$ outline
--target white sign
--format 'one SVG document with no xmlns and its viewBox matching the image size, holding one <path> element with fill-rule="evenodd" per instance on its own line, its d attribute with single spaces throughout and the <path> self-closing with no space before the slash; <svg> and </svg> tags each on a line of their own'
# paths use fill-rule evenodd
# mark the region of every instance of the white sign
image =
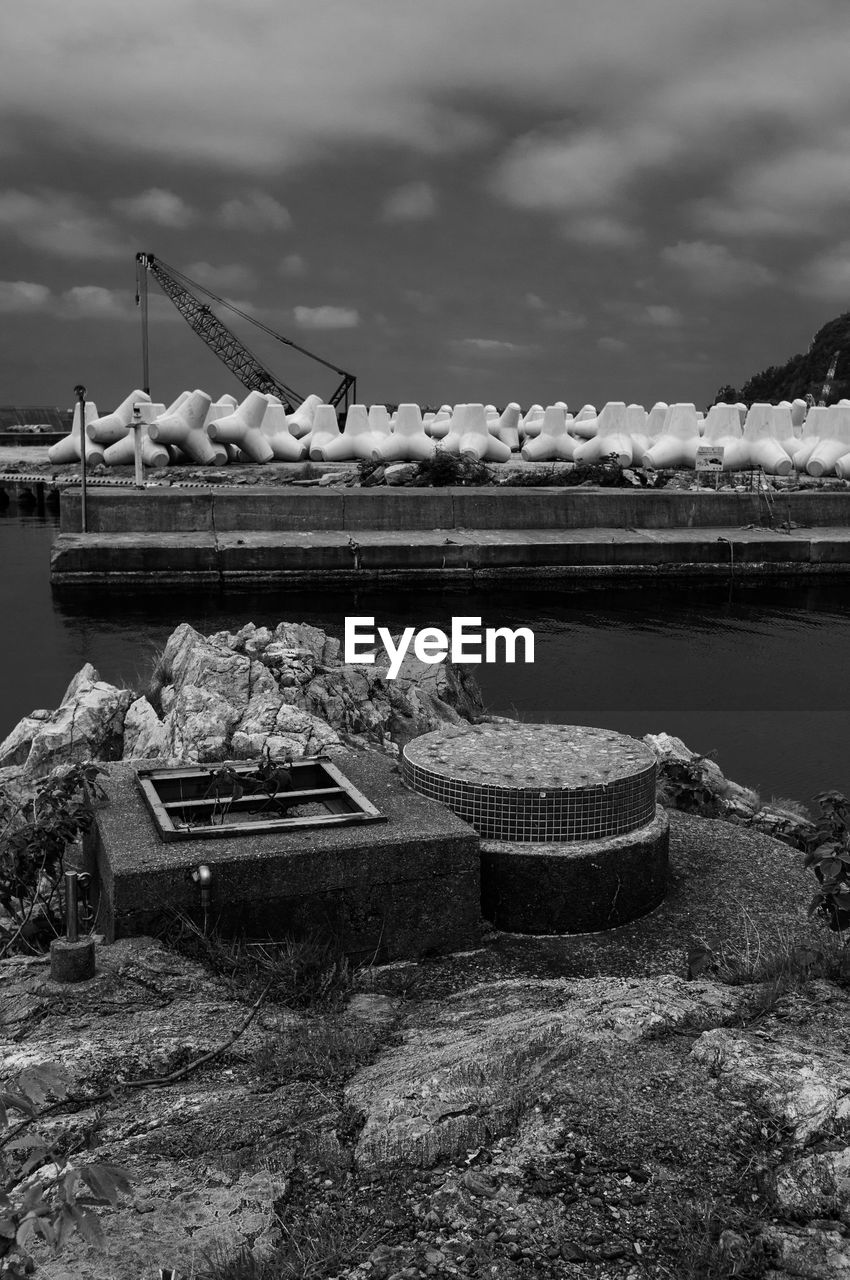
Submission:
<svg viewBox="0 0 850 1280">
<path fill-rule="evenodd" d="M 724 446 L 716 446 L 704 445 L 698 447 L 696 453 L 695 470 L 700 471 L 717 472 L 722 471 L 724 459 Z"/>
</svg>

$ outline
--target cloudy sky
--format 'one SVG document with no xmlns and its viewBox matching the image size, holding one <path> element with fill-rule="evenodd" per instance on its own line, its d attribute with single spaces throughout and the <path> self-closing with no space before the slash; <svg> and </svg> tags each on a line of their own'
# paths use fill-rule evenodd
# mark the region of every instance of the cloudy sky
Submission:
<svg viewBox="0 0 850 1280">
<path fill-rule="evenodd" d="M 522 402 L 689 399 L 705 405 L 721 383 L 735 383 L 807 346 L 816 328 L 850 306 L 850 9 L 845 0 L 414 0 L 155 0 L 128 6 L 107 0 L 11 0 L 0 56 L 0 403 L 68 404 L 78 380 L 106 408 L 140 383 L 139 323 L 134 301 L 134 252 L 147 249 L 285 335 L 357 375 L 359 400 Z M 163 401 L 194 385 L 216 394 L 239 387 L 152 284 L 151 391 Z M 235 320 L 234 327 L 283 380 L 300 392 L 330 395 L 338 379 Z"/>
</svg>

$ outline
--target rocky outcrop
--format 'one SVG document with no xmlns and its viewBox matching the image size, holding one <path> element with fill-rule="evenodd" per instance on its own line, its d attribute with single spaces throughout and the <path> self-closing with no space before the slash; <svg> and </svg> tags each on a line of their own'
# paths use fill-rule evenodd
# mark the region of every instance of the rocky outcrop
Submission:
<svg viewBox="0 0 850 1280">
<path fill-rule="evenodd" d="M 130 690 L 118 688 L 101 680 L 99 674 L 90 664 L 86 664 L 71 682 L 59 707 L 53 712 L 39 710 L 23 720 L 0 745 L 0 767 L 20 766 L 31 779 L 43 777 L 58 765 L 91 759 L 112 760 L 122 758 L 124 719 L 134 696 Z"/>
<path fill-rule="evenodd" d="M 206 638 L 186 623 L 176 629 L 167 642 L 148 697 L 105 683 L 88 663 L 74 678 L 57 711 L 38 710 L 23 719 L 0 745 L 0 785 L 20 790 L 63 763 L 86 759 L 156 759 L 178 762 L 258 758 L 266 751 L 274 758 L 309 756 L 331 751 L 347 743 L 372 743 L 394 752 L 402 742 L 439 725 L 481 716 L 483 708 L 477 687 L 462 667 L 431 666 L 407 659 L 396 680 L 388 680 L 386 664 L 348 666 L 340 661 L 340 642 L 312 626 L 284 623 L 273 629 L 248 624 L 236 633 L 220 632 Z"/>
<path fill-rule="evenodd" d="M 645 735 L 643 740 L 656 755 L 659 767 L 657 793 L 659 802 L 666 807 L 754 827 L 796 848 L 804 850 L 814 829 L 813 823 L 797 808 L 789 808 L 774 803 L 763 806 L 757 793 L 726 778 L 717 764 L 710 758 L 691 751 L 680 739 L 665 733 Z"/>
<path fill-rule="evenodd" d="M 563 1075 L 568 1074 L 579 1043 L 604 1056 L 606 1048 L 701 1025 L 715 1026 L 732 1018 L 741 1006 L 741 991 L 669 976 L 656 979 L 512 980 L 472 988 L 436 1008 L 408 1033 L 403 1044 L 357 1075 L 348 1088 L 347 1101 L 366 1115 L 356 1152 L 358 1163 L 370 1167 L 393 1165 L 429 1165 L 451 1159 L 516 1126 L 519 1119 Z"/>
</svg>

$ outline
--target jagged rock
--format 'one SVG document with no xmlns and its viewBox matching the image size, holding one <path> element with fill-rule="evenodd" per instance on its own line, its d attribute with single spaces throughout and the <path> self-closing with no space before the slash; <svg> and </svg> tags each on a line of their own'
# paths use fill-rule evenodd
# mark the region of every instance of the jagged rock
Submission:
<svg viewBox="0 0 850 1280">
<path fill-rule="evenodd" d="M 759 1097 L 773 1115 L 791 1130 L 796 1143 L 802 1146 L 814 1137 L 826 1135 L 850 1123 L 850 1062 L 845 1054 L 821 1046 L 816 1053 L 810 1044 L 796 1041 L 792 1035 L 781 1040 L 754 1032 L 735 1032 L 719 1027 L 704 1032 L 692 1048 L 692 1057 L 703 1065 L 729 1089 L 743 1098 Z"/>
<path fill-rule="evenodd" d="M 786 1280 L 789 1276 L 795 1280 L 850 1280 L 850 1241 L 836 1229 L 824 1229 L 820 1227 L 793 1228 L 768 1225 L 762 1237 L 776 1257 L 778 1266 L 765 1271 L 765 1280 Z"/>
<path fill-rule="evenodd" d="M 80 688 L 85 684 L 100 682 L 101 678 L 98 672 L 88 661 L 72 678 L 62 698 L 60 705 L 76 700 Z"/>
<path fill-rule="evenodd" d="M 130 704 L 124 722 L 123 759 L 160 759 L 168 756 L 168 731 L 147 698 L 140 697 Z"/>
<path fill-rule="evenodd" d="M 43 719 L 30 718 L 35 727 L 23 765 L 27 775 L 32 778 L 43 777 L 60 764 L 91 759 L 117 759 L 121 757 L 124 718 L 133 696 L 131 692 L 91 678 L 85 672 L 98 676 L 93 668 L 87 666 L 72 682 L 60 707 Z"/>
<path fill-rule="evenodd" d="M 240 717 L 240 710 L 217 692 L 202 685 L 189 684 L 180 689 L 174 698 L 164 722 L 166 738 L 167 756 L 176 760 L 201 762 L 221 760 L 227 756 L 232 732 Z"/>
<path fill-rule="evenodd" d="M 752 818 L 751 825 L 793 847 L 803 851 L 807 849 L 810 839 L 815 835 L 815 824 L 795 809 L 789 809 L 777 804 L 769 804 L 762 807 Z"/>
<path fill-rule="evenodd" d="M 603 1052 L 606 1045 L 638 1041 L 678 1027 L 713 1026 L 733 1018 L 741 1003 L 741 990 L 666 975 L 656 979 L 507 980 L 475 987 L 447 1000 L 406 1033 L 402 1044 L 362 1070 L 350 1081 L 345 1100 L 367 1116 L 355 1151 L 358 1164 L 368 1167 L 402 1164 L 427 1166 L 456 1156 L 513 1126 L 521 1113 L 562 1076 L 578 1040 Z"/>
<path fill-rule="evenodd" d="M 774 1181 L 774 1195 L 777 1206 L 783 1214 L 801 1220 L 838 1217 L 850 1222 L 850 1146 L 841 1149 L 803 1157 L 780 1168 Z"/>
<path fill-rule="evenodd" d="M 655 754 L 658 761 L 657 793 L 659 802 L 665 806 L 742 823 L 751 823 L 761 806 L 757 793 L 726 778 L 715 762 L 690 750 L 680 739 L 665 733 L 645 735 L 643 740 Z"/>
<path fill-rule="evenodd" d="M 414 463 L 407 463 L 399 462 L 387 466 L 384 473 L 385 484 L 392 486 L 407 485 L 418 475 L 418 465 Z"/>
<path fill-rule="evenodd" d="M 0 768 L 25 764 L 31 748 L 33 740 L 44 722 L 50 719 L 52 712 L 48 710 L 35 710 L 24 717 L 0 745 Z"/>
</svg>

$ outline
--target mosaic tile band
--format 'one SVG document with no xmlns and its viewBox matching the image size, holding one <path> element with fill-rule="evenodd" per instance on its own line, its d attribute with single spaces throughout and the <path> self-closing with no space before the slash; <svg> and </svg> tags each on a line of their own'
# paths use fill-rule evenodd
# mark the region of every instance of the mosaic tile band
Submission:
<svg viewBox="0 0 850 1280">
<path fill-rule="evenodd" d="M 440 729 L 407 743 L 402 756 L 403 780 L 415 791 L 444 803 L 487 839 L 520 842 L 577 842 L 602 839 L 636 830 L 654 819 L 656 808 L 656 762 L 653 753 L 640 742 L 612 732 L 576 726 L 512 724 Z"/>
</svg>

